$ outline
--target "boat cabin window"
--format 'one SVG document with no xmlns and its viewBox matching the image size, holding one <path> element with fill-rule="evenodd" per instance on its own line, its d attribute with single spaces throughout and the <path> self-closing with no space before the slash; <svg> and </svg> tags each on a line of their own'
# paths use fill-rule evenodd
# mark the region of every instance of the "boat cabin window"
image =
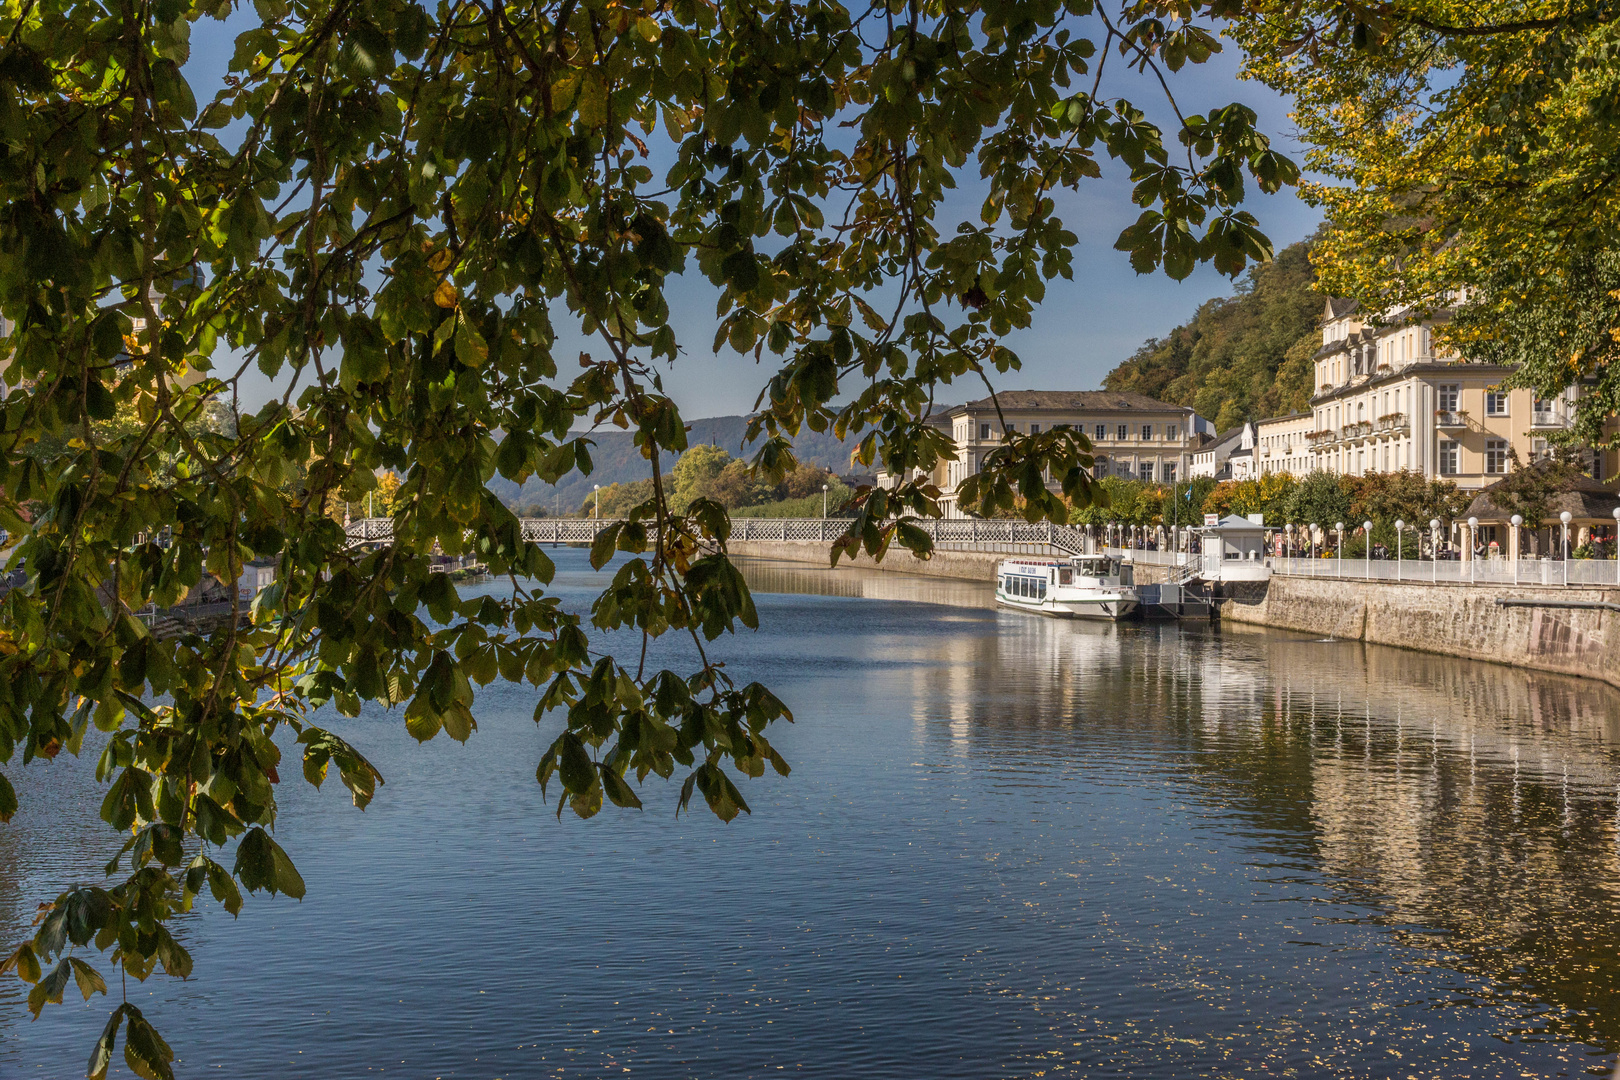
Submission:
<svg viewBox="0 0 1620 1080">
<path fill-rule="evenodd" d="M 1071 568 L 1059 568 L 1057 582 L 1060 585 L 1068 585 L 1072 584 L 1073 574 Z"/>
<path fill-rule="evenodd" d="M 1099 559 L 1086 559 L 1079 562 L 1077 567 L 1080 574 L 1091 577 L 1104 577 L 1111 576 L 1113 560 L 1101 558 Z"/>
</svg>

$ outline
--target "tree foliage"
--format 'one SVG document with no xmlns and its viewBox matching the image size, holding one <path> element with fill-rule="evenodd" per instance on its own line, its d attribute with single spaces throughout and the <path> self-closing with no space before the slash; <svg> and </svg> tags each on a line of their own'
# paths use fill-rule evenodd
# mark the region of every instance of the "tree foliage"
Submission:
<svg viewBox="0 0 1620 1080">
<path fill-rule="evenodd" d="M 1420 5 L 1376 5 L 1264 0 L 1235 25 L 1234 33 L 1248 53 L 1246 71 L 1291 96 L 1318 180 L 1303 186 L 1306 194 L 1327 209 L 1328 227 L 1315 252 L 1324 290 L 1360 299 L 1369 312 L 1437 312 L 1461 304 L 1455 321 L 1441 332 L 1470 357 L 1521 364 L 1511 382 L 1550 396 L 1582 379 L 1593 378 L 1596 389 L 1580 407 L 1578 434 L 1590 442 L 1600 439 L 1602 419 L 1620 406 L 1620 311 L 1615 302 L 1620 283 L 1620 204 L 1613 195 L 1620 176 L 1620 103 L 1614 75 L 1620 55 L 1620 12 L 1610 5 L 1550 0 L 1532 2 L 1438 0 Z"/>
<path fill-rule="evenodd" d="M 1182 111 L 1168 133 L 1103 81 L 1109 58 L 1166 76 L 1218 49 L 1207 8 L 1151 4 L 1104 10 L 1085 0 L 849 7 L 829 1 L 576 0 L 511 8 L 498 0 L 264 0 L 250 9 L 222 0 L 29 0 L 0 16 L 0 310 L 11 323 L 0 457 L 0 525 L 17 535 L 32 578 L 0 602 L 0 762 L 77 752 L 88 723 L 106 731 L 101 816 L 122 845 L 104 886 L 69 886 L 4 964 L 56 1001 L 89 945 L 134 978 L 191 970 L 166 921 L 205 892 L 234 913 L 248 891 L 303 895 L 303 880 L 273 834 L 283 746 L 296 746 L 306 781 L 319 785 L 333 766 L 361 808 L 383 781 L 359 749 L 314 722 L 313 708 L 395 707 L 413 737 L 468 739 L 477 728 L 476 688 L 501 677 L 536 687 L 536 719 L 560 729 L 538 762 L 537 783 L 560 813 L 640 806 L 639 783 L 682 773 L 677 806 L 700 800 L 725 821 L 748 809 L 737 781 L 789 769 L 767 734 L 790 710 L 761 684 L 738 685 L 709 654 L 716 638 L 759 621 L 742 577 L 724 554 L 730 522 L 716 500 L 666 498 L 661 455 L 686 450 L 686 429 L 654 366 L 680 359 L 666 288 L 675 274 L 708 284 L 721 319 L 714 345 L 765 363 L 752 474 L 773 485 L 797 466 L 787 440 L 805 428 L 859 438 L 857 460 L 910 477 L 949 449 L 926 419 L 936 386 L 1013 370 L 1019 361 L 1001 339 L 1028 323 L 1050 280 L 1069 277 L 1077 240 L 1054 198 L 1116 161 L 1131 172 L 1140 216 L 1118 240 L 1137 269 L 1184 277 L 1202 260 L 1233 276 L 1270 250 L 1241 199 L 1295 180 L 1241 103 Z M 546 591 L 554 568 L 485 483 L 590 471 L 593 425 L 628 429 L 652 467 L 650 496 L 596 539 L 594 566 L 626 553 L 587 616 L 570 614 Z M 1055 475 L 1071 503 L 1091 498 L 1089 445 L 1077 431 L 1011 436 L 989 456 L 965 497 L 988 512 L 1021 498 L 1031 519 L 1067 513 L 1041 478 Z M 216 633 L 156 640 L 132 613 L 182 597 L 208 575 L 230 583 L 250 558 L 277 559 L 277 580 Z M 926 482 L 867 495 L 832 555 L 929 544 L 909 518 L 940 513 Z M 118 1040 L 139 1076 L 169 1076 L 172 1054 L 138 1010 L 121 1005 L 95 1049 L 89 1072 L 104 1072 Z M 185 74 L 193 23 L 231 15 L 245 21 L 222 84 L 197 91 Z M 351 544 L 332 505 L 361 502 L 386 470 L 401 476 L 388 547 Z M 512 581 L 509 595 L 464 599 L 429 564 L 433 551 L 472 555 Z M 677 671 L 646 666 L 645 637 L 679 633 L 694 659 Z M 255 367 L 285 391 L 262 409 L 241 408 L 240 378 Z M 591 648 L 591 632 L 643 634 L 624 659 Z M 552 348 L 565 325 L 596 342 L 574 366 Z M 203 431 L 191 423 L 212 402 L 228 403 L 230 424 Z M 957 222 L 944 209 L 967 195 L 978 217 Z M 129 431 L 96 430 L 123 409 L 138 420 Z M 0 819 L 16 807 L 12 786 L 0 780 Z M 67 433 L 44 458 L 29 448 Z"/>
</svg>

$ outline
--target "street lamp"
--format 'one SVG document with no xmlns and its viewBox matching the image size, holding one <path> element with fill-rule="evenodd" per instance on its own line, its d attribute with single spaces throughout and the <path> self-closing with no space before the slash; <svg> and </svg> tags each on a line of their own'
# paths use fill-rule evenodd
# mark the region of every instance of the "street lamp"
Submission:
<svg viewBox="0 0 1620 1080">
<path fill-rule="evenodd" d="M 1405 524 L 1403 519 L 1397 519 L 1394 525 L 1397 535 L 1397 582 L 1401 581 L 1401 576 L 1403 552 L 1403 543 L 1402 534 Z"/>
<path fill-rule="evenodd" d="M 1366 577 L 1371 580 L 1371 571 L 1370 567 L 1372 544 L 1371 533 L 1373 525 L 1370 519 L 1363 522 L 1364 540 L 1364 561 Z"/>
<path fill-rule="evenodd" d="M 1522 538 L 1520 534 L 1520 528 L 1523 522 L 1522 515 L 1515 514 L 1510 517 L 1511 535 L 1511 555 L 1514 566 L 1514 583 L 1518 584 L 1520 550 L 1522 543 Z"/>
<path fill-rule="evenodd" d="M 593 485 L 593 489 L 595 496 L 595 504 L 593 514 L 593 518 L 600 519 L 600 484 Z"/>
<path fill-rule="evenodd" d="M 1345 527 L 1343 521 L 1335 523 L 1335 530 L 1337 534 L 1337 548 L 1336 555 L 1338 576 L 1342 576 L 1343 571 L 1342 562 L 1343 533 Z"/>
<path fill-rule="evenodd" d="M 1429 524 L 1431 535 L 1431 567 L 1433 580 L 1437 582 L 1438 572 L 1439 550 L 1438 552 L 1440 522 L 1438 518 L 1432 518 Z"/>
<path fill-rule="evenodd" d="M 1572 517 L 1571 512 L 1566 510 L 1560 514 L 1560 519 L 1562 530 L 1563 558 L 1567 564 L 1569 557 L 1569 541 L 1568 539 L 1569 527 Z M 1565 574 L 1567 583 L 1567 565 Z"/>
<path fill-rule="evenodd" d="M 1471 516 L 1467 522 L 1469 531 L 1468 542 L 1469 547 L 1470 577 L 1471 582 L 1475 579 L 1476 565 L 1478 558 L 1478 547 L 1477 540 L 1478 518 Z"/>
<path fill-rule="evenodd" d="M 827 504 L 829 485 L 824 483 L 822 486 L 823 496 L 823 519 L 827 518 Z"/>
</svg>

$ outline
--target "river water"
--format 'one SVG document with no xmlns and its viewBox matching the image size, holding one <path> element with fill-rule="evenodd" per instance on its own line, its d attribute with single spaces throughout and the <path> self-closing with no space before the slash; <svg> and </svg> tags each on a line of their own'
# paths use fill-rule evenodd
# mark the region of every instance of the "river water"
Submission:
<svg viewBox="0 0 1620 1080">
<path fill-rule="evenodd" d="M 335 780 L 319 792 L 285 781 L 278 835 L 310 885 L 304 902 L 254 896 L 235 922 L 206 900 L 178 926 L 197 963 L 189 983 L 155 976 L 126 990 L 176 1048 L 178 1076 L 645 1077 L 1491 1077 L 1612 1075 L 1620 1042 L 1620 695 L 1595 683 L 1384 648 L 1203 625 L 1062 623 L 994 609 L 988 585 L 750 562 L 763 629 L 718 644 L 734 675 L 772 684 L 797 714 L 772 737 L 795 771 L 742 784 L 754 812 L 724 826 L 704 811 L 675 817 L 676 782 L 643 789 L 647 810 L 559 821 L 540 798 L 533 767 L 553 731 L 532 723 L 533 690 L 501 684 L 480 692 L 474 739 L 418 746 L 384 713 L 336 723 L 388 779 L 363 815 Z M 114 845 L 91 820 L 98 802 L 88 760 L 9 768 L 25 807 L 0 833 L 0 924 L 9 943 L 26 933 L 34 905 L 73 880 L 94 881 Z M 75 995 L 30 1023 L 23 983 L 0 981 L 0 1077 L 77 1076 L 111 1003 Z M 582 608 L 601 582 L 576 551 L 559 551 L 559 593 Z"/>
</svg>

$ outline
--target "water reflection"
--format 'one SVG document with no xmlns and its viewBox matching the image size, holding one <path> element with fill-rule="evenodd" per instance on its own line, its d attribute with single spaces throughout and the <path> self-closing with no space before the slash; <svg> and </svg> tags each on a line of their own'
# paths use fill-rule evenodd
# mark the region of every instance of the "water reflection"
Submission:
<svg viewBox="0 0 1620 1080">
<path fill-rule="evenodd" d="M 1617 788 L 1620 711 L 1615 690 L 1600 683 L 1353 642 L 1327 642 L 1249 627 L 1063 624 L 1003 611 L 992 634 L 953 636 L 931 642 L 937 665 L 914 669 L 914 719 L 940 750 L 1014 773 L 1028 768 L 1050 779 L 1054 754 L 1074 757 L 1060 768 L 1104 773 L 1121 783 L 1141 782 L 1132 758 L 1177 759 L 1172 769 L 1224 818 L 1239 814 L 1257 864 L 1279 872 L 1272 882 L 1315 893 L 1291 898 L 1324 909 L 1297 927 L 1300 947 L 1346 948 L 1347 927 L 1376 926 L 1409 949 L 1393 996 L 1364 981 L 1341 1003 L 1368 1025 L 1361 1036 L 1332 1044 L 1340 1065 L 1395 1075 L 1518 1075 L 1528 1045 L 1547 1048 L 1530 1056 L 1550 1073 L 1610 1075 L 1599 1054 L 1620 1046 L 1620 795 Z M 1321 1041 L 1297 1032 L 1264 1052 L 1252 1044 L 1246 1052 L 1308 1071 L 1330 1069 Z M 1071 1064 L 1185 1059 L 1150 1040 L 1122 1059 L 1077 1041 L 1060 1059 Z M 814 588 L 827 576 L 750 575 L 761 589 Z M 1388 1063 L 1414 1024 L 1424 1055 L 1393 1070 Z M 848 573 L 836 588 L 850 592 L 893 585 L 884 575 Z M 1220 981 L 1213 965 L 1167 984 L 1184 989 Z M 1179 953 L 1187 943 L 1173 930 L 1136 944 Z M 1030 741 L 1029 731 L 1073 730 L 1073 742 Z M 1251 995 L 1239 1004 L 1251 1011 L 1268 999 Z M 1113 1029 L 1101 1039 L 1115 1047 L 1123 1034 Z"/>
</svg>

